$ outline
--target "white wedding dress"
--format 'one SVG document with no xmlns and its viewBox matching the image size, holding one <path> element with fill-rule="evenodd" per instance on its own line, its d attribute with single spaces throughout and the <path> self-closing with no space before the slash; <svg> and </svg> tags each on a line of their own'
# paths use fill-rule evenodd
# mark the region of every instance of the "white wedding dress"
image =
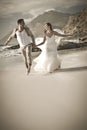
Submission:
<svg viewBox="0 0 87 130">
<path fill-rule="evenodd" d="M 55 36 L 53 35 L 50 37 L 46 36 L 46 42 L 42 45 L 40 47 L 42 50 L 41 54 L 36 58 L 35 57 L 34 62 L 36 62 L 34 69 L 36 71 L 44 73 L 52 72 L 60 67 L 60 59 L 58 55 L 57 48 L 57 43 L 55 41 Z M 44 47 L 41 47 L 42 46 Z"/>
</svg>

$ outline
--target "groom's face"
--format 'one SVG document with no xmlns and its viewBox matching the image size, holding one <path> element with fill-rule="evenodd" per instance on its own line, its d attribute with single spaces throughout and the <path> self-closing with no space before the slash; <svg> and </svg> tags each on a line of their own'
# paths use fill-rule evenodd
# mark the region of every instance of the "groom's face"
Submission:
<svg viewBox="0 0 87 130">
<path fill-rule="evenodd" d="M 21 21 L 20 25 L 19 23 L 20 27 L 24 27 L 25 23 L 24 21 Z"/>
<path fill-rule="evenodd" d="M 23 22 L 22 20 L 18 25 L 18 26 L 20 30 L 24 28 L 25 24 L 24 20 Z"/>
</svg>

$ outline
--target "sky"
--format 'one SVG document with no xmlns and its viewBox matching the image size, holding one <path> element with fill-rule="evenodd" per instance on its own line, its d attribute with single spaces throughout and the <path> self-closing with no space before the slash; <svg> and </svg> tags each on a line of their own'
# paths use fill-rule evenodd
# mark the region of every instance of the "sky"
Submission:
<svg viewBox="0 0 87 130">
<path fill-rule="evenodd" d="M 52 9 L 54 9 L 61 12 L 66 13 L 72 13 L 70 14 L 80 12 L 83 8 L 87 6 L 87 0 L 0 0 L 0 40 L 6 33 L 7 35 L 7 30 L 11 30 L 13 26 L 14 28 L 15 26 L 15 21 L 19 18 L 23 18 L 27 20 L 25 21 L 27 21 L 32 18 L 42 13 L 47 10 Z"/>
<path fill-rule="evenodd" d="M 0 17 L 4 17 L 8 15 L 13 15 L 15 13 L 19 13 L 28 14 L 35 15 L 39 14 L 39 13 L 44 11 L 44 10 L 53 8 L 58 10 L 59 11 L 67 12 L 72 13 L 78 12 L 79 11 L 87 5 L 87 0 L 0 0 Z"/>
</svg>

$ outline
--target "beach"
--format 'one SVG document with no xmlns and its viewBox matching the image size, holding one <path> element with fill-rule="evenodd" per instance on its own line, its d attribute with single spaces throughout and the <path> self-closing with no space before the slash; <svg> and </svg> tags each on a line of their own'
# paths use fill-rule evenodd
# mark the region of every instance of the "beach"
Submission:
<svg viewBox="0 0 87 130">
<path fill-rule="evenodd" d="M 87 130 L 87 0 L 75 0 L 71 1 L 65 0 L 31 0 L 33 1 L 28 0 L 22 1 L 24 0 L 1 0 L 0 3 L 0 130 Z M 52 73 L 39 73 L 34 70 L 35 63 L 33 62 L 29 76 L 27 74 L 20 48 L 16 38 L 12 39 L 6 47 L 5 44 L 8 38 L 12 32 L 14 28 L 17 29 L 18 21 L 20 18 L 24 19 L 25 23 L 34 36 L 35 38 L 35 44 L 37 45 L 43 41 L 44 33 L 45 31 L 43 27 L 47 23 L 51 23 L 54 28 L 50 30 L 56 31 L 61 34 L 71 35 L 68 37 L 62 37 L 60 36 L 54 38 L 57 44 L 57 49 L 61 62 L 61 67 L 57 70 Z M 33 59 L 39 55 L 40 53 L 44 51 L 44 45 L 38 46 L 38 49 L 32 48 L 32 55 Z M 53 59 L 56 57 L 52 54 Z M 44 60 L 44 55 L 41 60 Z M 49 43 L 51 49 L 53 49 Z M 15 30 L 17 31 L 21 29 Z M 50 56 L 47 61 L 49 60 Z"/>
<path fill-rule="evenodd" d="M 87 62 L 86 58 L 87 56 L 87 50 L 83 51 L 74 51 L 64 54 L 60 54 L 61 60 L 61 69 L 54 72 L 55 73 L 47 74 L 42 74 L 35 72 L 33 68 L 34 64 L 32 67 L 31 72 L 27 77 L 25 67 L 22 59 L 21 56 L 16 57 L 12 57 L 4 59 L 3 58 L 1 59 L 0 68 L 0 85 L 1 95 L 0 93 L 1 101 L 1 130 L 85 130 L 86 126 L 86 103 L 87 93 L 86 89 L 87 83 Z"/>
</svg>

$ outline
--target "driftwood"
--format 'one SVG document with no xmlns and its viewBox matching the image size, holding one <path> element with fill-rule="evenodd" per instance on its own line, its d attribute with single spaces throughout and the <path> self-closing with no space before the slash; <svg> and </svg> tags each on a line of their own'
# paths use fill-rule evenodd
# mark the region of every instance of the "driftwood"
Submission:
<svg viewBox="0 0 87 130">
<path fill-rule="evenodd" d="M 6 48 L 6 49 L 10 50 L 14 49 L 12 50 L 17 49 L 21 48 L 20 47 L 18 44 L 16 45 L 11 45 L 11 46 Z M 41 51 L 39 50 L 41 49 L 37 47 L 36 49 L 36 47 L 34 48 L 33 46 L 32 51 L 33 52 Z"/>
<path fill-rule="evenodd" d="M 58 50 L 60 50 L 71 49 L 78 48 L 87 47 L 87 42 L 83 43 L 78 43 L 68 42 L 68 43 L 61 45 L 58 46 Z"/>
</svg>

